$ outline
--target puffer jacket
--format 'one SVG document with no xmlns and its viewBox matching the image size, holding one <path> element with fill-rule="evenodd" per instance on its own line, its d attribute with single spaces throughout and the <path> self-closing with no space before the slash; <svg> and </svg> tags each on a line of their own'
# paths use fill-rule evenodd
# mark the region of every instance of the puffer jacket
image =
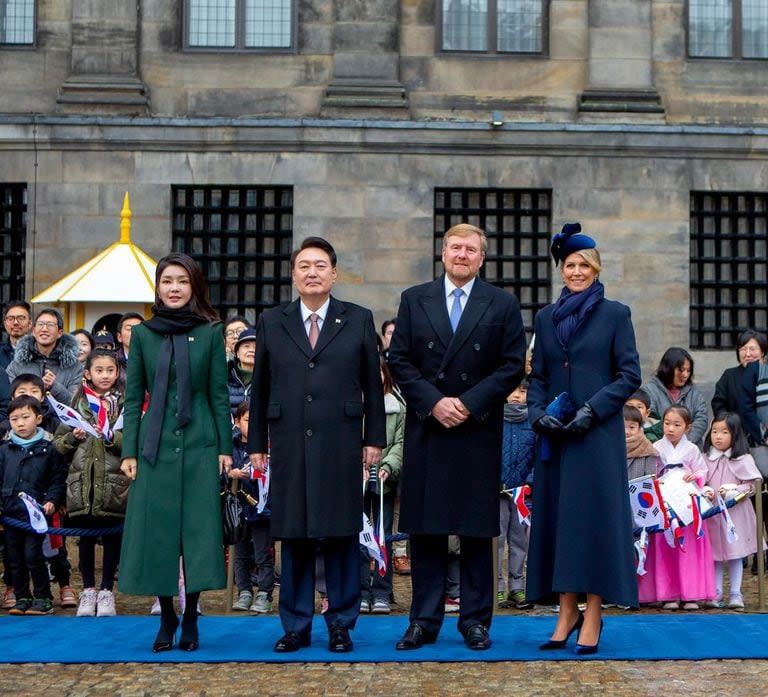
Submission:
<svg viewBox="0 0 768 697">
<path fill-rule="evenodd" d="M 56 380 L 49 390 L 55 399 L 63 403 L 68 404 L 72 401 L 81 383 L 83 371 L 83 365 L 76 359 L 80 348 L 75 337 L 64 333 L 49 356 L 44 356 L 37 351 L 35 338 L 31 335 L 24 336 L 17 342 L 13 360 L 6 371 L 11 381 L 21 374 L 33 374 L 42 378 L 47 368 L 56 374 Z"/>
<path fill-rule="evenodd" d="M 389 472 L 389 476 L 384 485 L 384 493 L 389 494 L 396 491 L 402 468 L 405 415 L 405 407 L 391 392 L 384 395 L 386 419 L 386 445 L 382 452 L 381 468 Z"/>
<path fill-rule="evenodd" d="M 233 416 L 239 404 L 250 398 L 251 387 L 251 383 L 244 384 L 241 379 L 238 373 L 235 360 L 228 361 L 228 386 L 230 405 Z"/>
<path fill-rule="evenodd" d="M 681 388 L 680 398 L 677 403 L 686 407 L 691 413 L 693 420 L 690 432 L 686 435 L 689 440 L 701 449 L 708 426 L 708 407 L 705 398 L 695 385 L 691 383 Z M 651 403 L 651 409 L 659 418 L 663 418 L 663 414 L 673 403 L 669 391 L 658 378 L 654 376 L 641 387 L 649 396 Z"/>
<path fill-rule="evenodd" d="M 67 464 L 50 441 L 50 434 L 45 433 L 43 437 L 27 448 L 18 445 L 9 439 L 0 445 L 0 508 L 5 516 L 27 520 L 27 509 L 17 494 L 24 492 L 41 504 L 51 501 L 58 507 L 65 503 Z"/>
<path fill-rule="evenodd" d="M 89 435 L 83 442 L 75 439 L 71 428 L 62 424 L 57 430 L 54 439 L 54 446 L 69 462 L 66 499 L 69 516 L 85 515 L 102 516 L 123 516 L 125 512 L 130 480 L 120 471 L 122 440 L 122 431 L 114 431 L 112 443 L 107 443 L 102 439 Z M 87 400 L 83 397 L 74 408 L 92 424 L 93 418 Z M 110 422 L 113 423 L 122 409 L 122 397 L 116 414 L 110 414 Z"/>
<path fill-rule="evenodd" d="M 520 406 L 515 410 L 510 403 L 505 406 L 503 429 L 502 452 L 502 464 L 501 471 L 503 488 L 512 488 L 531 482 L 535 458 L 535 448 L 536 436 L 528 420 L 527 408 Z"/>
</svg>

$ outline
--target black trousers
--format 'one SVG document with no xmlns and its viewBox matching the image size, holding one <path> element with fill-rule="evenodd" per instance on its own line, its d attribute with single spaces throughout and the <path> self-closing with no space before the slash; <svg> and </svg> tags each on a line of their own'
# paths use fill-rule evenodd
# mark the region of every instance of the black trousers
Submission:
<svg viewBox="0 0 768 697">
<path fill-rule="evenodd" d="M 9 527 L 5 531 L 5 540 L 12 581 L 15 592 L 17 598 L 30 598 L 30 574 L 32 579 L 35 598 L 51 598 L 49 575 L 42 549 L 44 536 Z"/>
<path fill-rule="evenodd" d="M 310 632 L 314 611 L 315 575 L 315 562 L 318 545 L 324 560 L 329 607 L 324 616 L 328 627 L 335 625 L 349 629 L 354 628 L 359 612 L 361 593 L 360 589 L 359 548 L 358 536 L 345 536 L 320 540 L 303 538 L 281 540 L 281 581 L 279 601 L 279 613 L 284 630 L 302 634 Z"/>
<path fill-rule="evenodd" d="M 440 631 L 444 617 L 445 590 L 448 567 L 448 535 L 411 535 L 411 575 L 413 594 L 410 615 L 410 621 L 419 625 L 428 632 L 435 635 Z M 489 629 L 491 623 L 494 601 L 493 539 L 460 536 L 460 610 L 457 629 L 463 634 L 472 626 L 479 623 Z"/>
</svg>

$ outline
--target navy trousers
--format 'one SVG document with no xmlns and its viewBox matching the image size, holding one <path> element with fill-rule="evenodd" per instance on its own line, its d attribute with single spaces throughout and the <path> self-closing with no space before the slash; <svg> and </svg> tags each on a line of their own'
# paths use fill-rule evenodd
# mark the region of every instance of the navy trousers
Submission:
<svg viewBox="0 0 768 697">
<path fill-rule="evenodd" d="M 306 635 L 310 632 L 314 612 L 315 578 L 315 559 L 318 551 L 323 554 L 329 607 L 324 616 L 328 627 L 337 626 L 353 630 L 358 616 L 361 597 L 359 563 L 359 546 L 358 535 L 321 539 L 283 539 L 281 545 L 281 582 L 279 598 L 279 613 L 284 630 Z"/>
<path fill-rule="evenodd" d="M 410 614 L 410 621 L 419 625 L 430 634 L 438 635 L 444 618 L 445 591 L 449 557 L 447 535 L 410 535 L 413 597 Z M 493 583 L 495 574 L 493 567 L 492 538 L 460 537 L 460 610 L 457 629 L 463 634 L 473 625 L 480 624 L 489 629 L 491 623 L 494 601 Z"/>
</svg>

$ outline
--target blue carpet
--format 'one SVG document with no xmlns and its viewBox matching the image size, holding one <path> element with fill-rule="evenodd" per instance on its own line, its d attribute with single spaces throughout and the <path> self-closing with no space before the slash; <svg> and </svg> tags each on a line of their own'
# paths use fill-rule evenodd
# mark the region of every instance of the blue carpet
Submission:
<svg viewBox="0 0 768 697">
<path fill-rule="evenodd" d="M 548 638 L 554 626 L 554 618 L 537 616 L 501 616 L 494 619 L 491 634 L 494 643 L 490 650 L 478 652 L 467 649 L 456 629 L 455 619 L 448 619 L 436 644 L 408 652 L 394 651 L 394 644 L 407 627 L 407 617 L 361 617 L 353 636 L 355 650 L 347 655 L 328 652 L 324 622 L 318 617 L 315 622 L 312 646 L 292 654 L 274 654 L 272 644 L 282 633 L 277 616 L 255 617 L 202 617 L 200 621 L 201 647 L 197 652 L 187 653 L 176 650 L 154 655 L 149 648 L 159 623 L 156 617 L 119 616 L 111 618 L 39 617 L 0 617 L 0 663 L 44 662 L 80 663 L 151 662 L 422 662 L 574 660 L 573 639 L 566 650 L 543 653 L 537 650 L 538 644 Z M 607 617 L 599 654 L 586 659 L 611 660 L 647 660 L 768 659 L 768 615 L 687 613 L 671 615 L 636 615 Z"/>
</svg>

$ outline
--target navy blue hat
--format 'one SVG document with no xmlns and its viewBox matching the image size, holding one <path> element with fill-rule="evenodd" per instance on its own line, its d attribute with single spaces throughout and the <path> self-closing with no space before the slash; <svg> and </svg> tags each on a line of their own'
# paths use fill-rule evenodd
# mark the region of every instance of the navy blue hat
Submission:
<svg viewBox="0 0 768 697">
<path fill-rule="evenodd" d="M 582 250 L 596 248 L 596 243 L 594 239 L 584 234 L 581 234 L 581 227 L 580 223 L 566 223 L 563 227 L 561 231 L 552 238 L 551 253 L 556 264 L 561 262 L 571 254 Z"/>
<path fill-rule="evenodd" d="M 243 342 L 248 341 L 256 341 L 256 329 L 252 327 L 248 327 L 243 330 L 237 339 L 233 349 L 236 354 L 238 348 Z"/>
</svg>

